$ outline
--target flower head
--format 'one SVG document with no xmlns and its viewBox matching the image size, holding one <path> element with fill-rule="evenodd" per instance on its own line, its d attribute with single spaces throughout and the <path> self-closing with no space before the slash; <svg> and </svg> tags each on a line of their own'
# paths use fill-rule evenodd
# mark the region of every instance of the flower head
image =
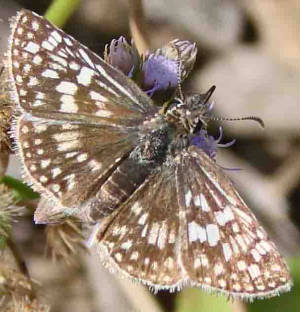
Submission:
<svg viewBox="0 0 300 312">
<path fill-rule="evenodd" d="M 111 42 L 110 46 L 106 48 L 104 56 L 105 61 L 121 71 L 126 75 L 131 78 L 151 97 L 158 101 L 158 104 L 167 100 L 172 96 L 178 85 L 178 76 L 181 82 L 188 76 L 194 64 L 196 58 L 197 50 L 195 45 L 188 41 L 181 41 L 177 39 L 172 41 L 160 49 L 157 50 L 153 53 L 146 53 L 146 55 L 140 57 L 134 45 L 128 44 L 124 37 L 120 38 Z M 180 73 L 177 72 L 179 68 Z"/>
<path fill-rule="evenodd" d="M 0 238 L 3 237 L 8 237 L 10 234 L 11 229 L 11 225 L 15 218 L 23 214 L 24 213 L 24 209 L 23 207 L 19 207 L 15 205 L 17 201 L 16 200 L 13 191 L 11 190 L 6 186 L 2 183 L 0 185 Z"/>
<path fill-rule="evenodd" d="M 177 39 L 175 39 L 160 49 L 159 49 L 154 53 L 165 56 L 167 59 L 172 60 L 176 62 L 180 61 L 181 63 L 180 69 L 181 73 L 181 78 L 180 76 L 181 81 L 187 78 L 193 67 L 195 62 L 197 53 L 197 49 L 196 44 L 186 40 L 185 41 Z"/>
<path fill-rule="evenodd" d="M 215 159 L 217 148 L 218 143 L 216 139 L 212 136 L 208 135 L 206 130 L 202 129 L 190 138 L 190 144 L 195 146 L 204 151 L 210 158 Z"/>
<path fill-rule="evenodd" d="M 132 77 L 133 70 L 139 66 L 139 57 L 138 53 L 134 45 L 129 45 L 124 37 L 120 37 L 120 38 L 116 40 L 112 40 L 110 46 L 106 46 L 104 56 L 104 60 L 111 65 L 116 68 L 123 72 L 126 76 Z"/>
<path fill-rule="evenodd" d="M 153 96 L 157 93 L 164 93 L 165 95 L 163 101 L 167 99 L 171 96 L 178 86 L 178 76 L 181 83 L 186 78 L 190 72 L 196 59 L 197 49 L 195 45 L 188 41 L 181 41 L 177 39 L 170 42 L 162 48 L 157 50 L 153 53 L 146 55 L 142 68 L 144 76 L 142 88 L 147 92 L 149 96 Z M 177 71 L 180 70 L 180 73 Z"/>
<path fill-rule="evenodd" d="M 165 91 L 169 88 L 175 89 L 177 85 L 177 63 L 173 60 L 169 59 L 162 55 L 150 54 L 148 58 L 145 61 L 142 68 L 144 76 L 143 83 L 143 88 L 151 97 L 155 91 Z"/>
<path fill-rule="evenodd" d="M 235 139 L 230 142 L 223 144 L 220 143 L 221 140 L 223 135 L 223 131 L 221 127 L 219 129 L 220 133 L 219 137 L 216 139 L 212 136 L 208 135 L 207 131 L 206 129 L 202 129 L 199 131 L 193 136 L 192 136 L 190 140 L 190 144 L 195 146 L 204 151 L 210 158 L 215 159 L 217 151 L 217 148 L 222 147 L 227 147 L 231 146 L 235 143 Z"/>
<path fill-rule="evenodd" d="M 79 253 L 79 250 L 86 250 L 84 243 L 84 238 L 81 227 L 77 220 L 74 218 L 70 218 L 61 224 L 47 225 L 47 232 L 46 230 L 47 238 L 47 247 L 48 253 L 52 255 L 53 260 L 62 259 L 69 265 L 76 264 L 78 259 L 75 255 Z"/>
</svg>

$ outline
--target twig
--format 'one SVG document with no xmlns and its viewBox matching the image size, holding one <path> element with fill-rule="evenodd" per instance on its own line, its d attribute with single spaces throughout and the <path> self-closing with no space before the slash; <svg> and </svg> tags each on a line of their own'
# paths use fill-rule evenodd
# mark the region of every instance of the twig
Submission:
<svg viewBox="0 0 300 312">
<path fill-rule="evenodd" d="M 149 50 L 149 41 L 146 23 L 145 21 L 142 1 L 140 0 L 129 0 L 129 25 L 132 37 L 139 53 L 142 54 Z"/>
<path fill-rule="evenodd" d="M 145 287 L 140 284 L 132 283 L 130 280 L 118 278 L 118 280 L 120 287 L 132 304 L 136 311 L 138 311 L 142 306 L 142 311 L 145 312 L 162 312 L 162 310 L 151 294 L 151 292 Z"/>
<path fill-rule="evenodd" d="M 120 278 L 112 274 L 102 266 L 95 251 L 93 250 L 90 255 L 85 258 L 87 263 L 88 277 L 93 290 L 96 295 L 96 302 L 97 308 L 104 312 L 109 311 L 132 311 L 155 312 L 161 312 L 163 311 L 147 289 L 140 285 L 135 284 L 128 280 Z M 118 298 L 118 300 L 114 300 L 113 298 Z"/>
<path fill-rule="evenodd" d="M 298 149 L 293 151 L 292 152 L 289 157 L 284 163 L 272 176 L 273 186 L 276 191 L 277 189 L 277 192 L 281 192 L 281 194 L 286 195 L 290 192 L 292 188 L 296 186 L 299 180 L 300 164 L 299 152 Z"/>
<path fill-rule="evenodd" d="M 232 311 L 233 312 L 247 312 L 247 307 L 245 303 L 241 301 L 237 301 L 237 300 L 230 303 Z"/>
</svg>

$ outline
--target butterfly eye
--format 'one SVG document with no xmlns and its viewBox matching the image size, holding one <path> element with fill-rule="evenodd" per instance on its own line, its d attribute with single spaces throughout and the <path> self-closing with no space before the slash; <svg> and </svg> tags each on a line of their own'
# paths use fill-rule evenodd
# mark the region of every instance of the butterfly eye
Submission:
<svg viewBox="0 0 300 312">
<path fill-rule="evenodd" d="M 201 95 L 199 94 L 195 94 L 188 96 L 186 99 L 186 103 L 189 108 L 189 109 L 194 110 L 198 109 L 201 104 L 202 100 L 201 102 Z"/>
</svg>

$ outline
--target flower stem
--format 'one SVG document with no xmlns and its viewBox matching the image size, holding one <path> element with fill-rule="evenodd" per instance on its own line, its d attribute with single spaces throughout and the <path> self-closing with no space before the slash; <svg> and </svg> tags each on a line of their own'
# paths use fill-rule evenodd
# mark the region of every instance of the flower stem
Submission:
<svg viewBox="0 0 300 312">
<path fill-rule="evenodd" d="M 44 16 L 50 21 L 60 28 L 63 27 L 69 18 L 71 16 L 78 6 L 80 2 L 80 0 L 54 0 L 47 10 Z"/>
<path fill-rule="evenodd" d="M 143 5 L 141 0 L 129 0 L 129 24 L 132 37 L 139 53 L 140 54 L 144 54 L 145 52 L 149 50 L 149 41 L 148 34 L 146 30 L 146 25 L 144 15 Z"/>
</svg>

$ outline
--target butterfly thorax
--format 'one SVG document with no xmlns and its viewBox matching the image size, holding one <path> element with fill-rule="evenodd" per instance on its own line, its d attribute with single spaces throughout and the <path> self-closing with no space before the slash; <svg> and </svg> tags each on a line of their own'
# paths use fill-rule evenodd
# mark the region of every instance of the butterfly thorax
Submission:
<svg viewBox="0 0 300 312">
<path fill-rule="evenodd" d="M 130 155 L 131 158 L 136 159 L 137 162 L 140 162 L 145 165 L 155 166 L 162 163 L 165 160 L 169 145 L 172 139 L 174 131 L 172 126 L 170 126 L 167 124 L 163 124 L 162 126 L 156 129 L 152 129 L 149 133 L 142 135 L 139 140 L 139 143 Z"/>
</svg>

